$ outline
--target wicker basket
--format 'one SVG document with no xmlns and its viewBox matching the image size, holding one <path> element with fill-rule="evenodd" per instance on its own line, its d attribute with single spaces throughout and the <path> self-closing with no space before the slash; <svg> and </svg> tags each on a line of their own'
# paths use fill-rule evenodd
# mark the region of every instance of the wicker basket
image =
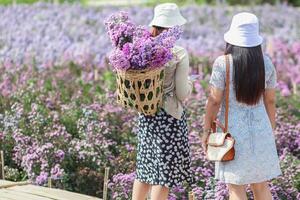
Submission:
<svg viewBox="0 0 300 200">
<path fill-rule="evenodd" d="M 162 103 L 163 86 L 164 74 L 164 69 L 156 69 L 154 70 L 135 70 L 121 71 L 117 71 L 117 102 L 126 108 L 133 108 L 137 111 L 146 115 L 154 115 L 158 110 Z"/>
</svg>

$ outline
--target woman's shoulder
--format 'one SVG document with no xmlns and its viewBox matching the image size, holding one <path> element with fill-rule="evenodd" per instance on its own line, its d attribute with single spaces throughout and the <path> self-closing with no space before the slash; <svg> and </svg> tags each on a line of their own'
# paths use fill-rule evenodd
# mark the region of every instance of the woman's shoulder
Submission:
<svg viewBox="0 0 300 200">
<path fill-rule="evenodd" d="M 276 71 L 275 70 L 275 68 L 269 55 L 265 54 L 263 55 L 264 59 L 265 71 L 268 72 Z"/>
<path fill-rule="evenodd" d="M 218 56 L 215 60 L 214 63 L 217 63 L 223 65 L 225 62 L 226 55 L 222 55 Z"/>
<path fill-rule="evenodd" d="M 224 71 L 225 73 L 226 67 L 226 57 L 225 55 L 221 55 L 217 57 L 214 62 L 213 65 L 214 70 Z M 229 59 L 231 59 L 230 57 Z"/>
<path fill-rule="evenodd" d="M 173 48 L 173 52 L 176 56 L 177 54 L 177 57 L 181 58 L 185 57 L 188 57 L 188 53 L 186 49 L 185 48 L 181 46 L 175 45 Z"/>
<path fill-rule="evenodd" d="M 227 68 L 226 67 L 226 62 L 225 57 L 227 56 L 223 55 L 221 55 L 217 57 L 214 62 L 213 66 L 216 67 L 223 69 Z M 269 55 L 265 54 L 263 56 L 265 67 L 265 69 L 268 73 L 268 71 L 272 71 L 271 72 L 275 70 L 275 68 Z M 228 57 L 229 56 L 230 63 L 232 64 L 232 57 L 229 53 Z"/>
</svg>

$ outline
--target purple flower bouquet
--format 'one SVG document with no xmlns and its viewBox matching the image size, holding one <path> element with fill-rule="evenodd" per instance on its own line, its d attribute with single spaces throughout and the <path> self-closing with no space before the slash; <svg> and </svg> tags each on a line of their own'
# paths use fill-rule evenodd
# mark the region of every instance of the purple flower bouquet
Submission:
<svg viewBox="0 0 300 200">
<path fill-rule="evenodd" d="M 123 12 L 118 13 L 114 14 L 107 19 L 105 23 L 107 31 L 112 43 L 115 48 L 114 49 L 109 56 L 110 63 L 115 69 L 124 71 L 132 69 L 133 70 L 149 70 L 154 69 L 161 68 L 168 62 L 173 58 L 172 49 L 175 43 L 179 38 L 182 32 L 179 27 L 175 27 L 164 31 L 163 33 L 156 37 L 152 37 L 150 32 L 144 27 L 135 25 L 130 21 L 127 13 Z"/>
<path fill-rule="evenodd" d="M 163 78 L 164 66 L 175 57 L 172 52 L 172 49 L 182 33 L 181 29 L 178 27 L 171 28 L 164 31 L 156 37 L 152 37 L 151 33 L 144 27 L 135 25 L 130 21 L 127 13 L 123 12 L 119 12 L 109 17 L 105 23 L 108 34 L 114 47 L 113 51 L 110 53 L 109 58 L 110 63 L 117 72 L 117 86 L 118 102 L 125 107 L 131 107 L 147 115 L 152 115 L 156 113 L 162 101 Z"/>
</svg>

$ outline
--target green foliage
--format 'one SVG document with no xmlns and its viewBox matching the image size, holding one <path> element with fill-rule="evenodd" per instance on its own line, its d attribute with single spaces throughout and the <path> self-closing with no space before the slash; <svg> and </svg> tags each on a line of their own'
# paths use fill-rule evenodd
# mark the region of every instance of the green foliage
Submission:
<svg viewBox="0 0 300 200">
<path fill-rule="evenodd" d="M 16 3 L 22 3 L 31 4 L 36 2 L 39 0 L 16 0 Z M 0 4 L 4 5 L 8 5 L 13 3 L 13 0 L 0 0 Z"/>
<path fill-rule="evenodd" d="M 289 111 L 289 115 L 295 116 L 299 121 L 300 119 L 300 106 L 299 95 L 293 95 L 289 97 L 282 97 L 278 92 L 277 94 L 277 106 L 283 109 L 283 110 L 287 110 Z"/>
<path fill-rule="evenodd" d="M 249 5 L 254 4 L 266 4 L 264 3 L 274 4 L 280 1 L 278 0 L 227 0 L 227 2 L 231 5 L 247 5 L 251 4 Z"/>
<path fill-rule="evenodd" d="M 79 138 L 77 126 L 77 122 L 80 117 L 82 117 L 82 113 L 81 109 L 69 109 L 71 110 L 66 110 L 62 112 L 61 111 L 60 117 L 60 121 L 65 127 L 67 131 L 67 132 L 71 134 L 73 138 Z"/>
<path fill-rule="evenodd" d="M 296 157 L 289 153 L 287 153 L 284 158 L 280 164 L 280 166 L 283 172 L 283 174 L 291 178 L 287 180 L 284 180 L 286 183 L 285 187 L 287 188 L 285 189 L 289 189 L 292 187 L 296 188 L 299 192 L 300 190 L 300 174 L 299 172 L 300 160 Z M 284 179 L 284 176 L 282 176 L 278 178 L 273 180 L 274 183 L 279 183 L 277 182 L 283 181 L 280 179 Z M 283 197 L 279 199 L 286 199 Z M 294 175 L 292 176 L 290 175 L 294 173 Z"/>
<path fill-rule="evenodd" d="M 288 2 L 292 5 L 296 6 L 300 6 L 300 0 L 289 0 Z"/>
<path fill-rule="evenodd" d="M 106 86 L 107 84 L 108 88 L 108 89 L 113 91 L 116 90 L 116 78 L 113 72 L 109 71 L 105 71 L 102 76 L 102 79 Z"/>
<path fill-rule="evenodd" d="M 16 168 L 12 168 L 7 166 L 4 167 L 5 178 L 6 180 L 13 181 L 24 181 L 26 178 L 27 177 L 25 172 L 20 170 Z"/>
</svg>

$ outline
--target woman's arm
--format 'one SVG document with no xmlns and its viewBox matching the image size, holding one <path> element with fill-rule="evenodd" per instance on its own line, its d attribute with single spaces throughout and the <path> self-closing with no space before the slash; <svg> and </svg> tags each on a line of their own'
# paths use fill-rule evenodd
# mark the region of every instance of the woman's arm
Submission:
<svg viewBox="0 0 300 200">
<path fill-rule="evenodd" d="M 183 101 L 191 94 L 192 90 L 192 83 L 188 80 L 189 68 L 189 58 L 187 53 L 185 49 L 181 49 L 178 55 L 180 60 L 180 61 L 177 65 L 175 77 L 175 83 L 176 95 L 178 99 L 178 100 Z"/>
<path fill-rule="evenodd" d="M 210 93 L 206 104 L 204 122 L 204 129 L 202 137 L 202 146 L 206 152 L 207 144 L 207 139 L 211 129 L 213 121 L 215 120 L 217 115 L 222 101 L 223 95 L 223 90 L 213 87 L 210 88 Z"/>
<path fill-rule="evenodd" d="M 275 124 L 276 102 L 276 93 L 277 77 L 276 70 L 270 58 L 266 56 L 265 57 L 265 64 L 267 68 L 267 72 L 271 72 L 269 76 L 267 77 L 266 82 L 266 86 L 265 91 L 263 97 L 265 107 L 270 121 L 273 129 L 275 128 Z"/>
<path fill-rule="evenodd" d="M 263 96 L 264 104 L 272 126 L 273 130 L 275 129 L 275 122 L 276 104 L 276 96 L 275 89 L 266 89 Z"/>
<path fill-rule="evenodd" d="M 222 103 L 223 94 L 225 87 L 225 75 L 226 71 L 225 58 L 224 56 L 219 56 L 215 61 L 213 65 L 211 77 L 209 83 L 210 83 L 209 94 L 208 99 L 206 103 L 206 108 L 204 120 L 204 129 L 202 137 L 202 146 L 206 152 L 207 144 L 207 139 L 212 127 L 212 124 L 216 117 L 220 107 L 221 101 Z"/>
</svg>

